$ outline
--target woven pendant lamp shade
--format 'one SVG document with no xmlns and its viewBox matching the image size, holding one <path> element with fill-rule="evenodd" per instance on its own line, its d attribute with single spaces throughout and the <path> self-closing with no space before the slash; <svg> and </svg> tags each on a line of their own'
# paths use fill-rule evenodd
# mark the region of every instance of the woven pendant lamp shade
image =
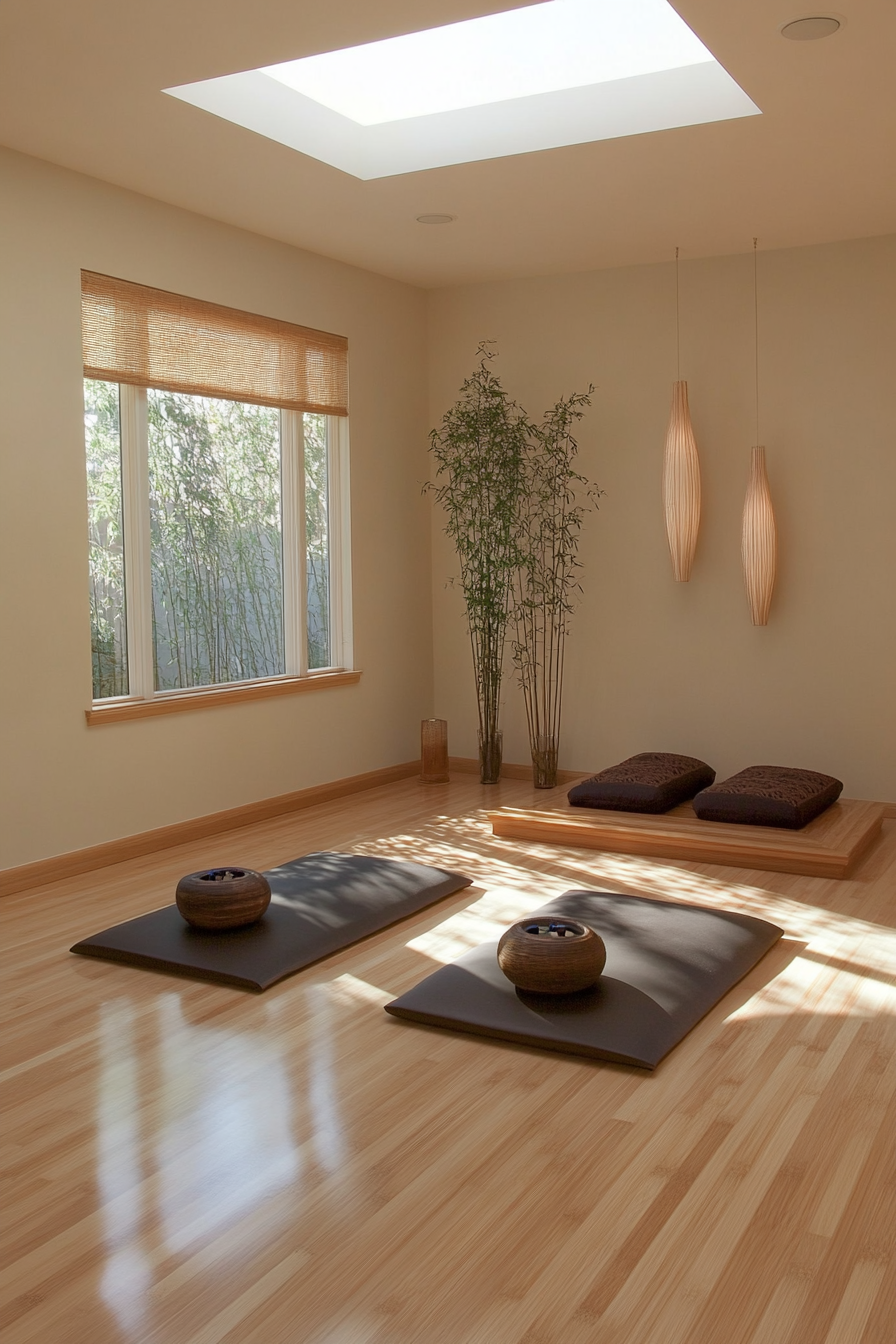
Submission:
<svg viewBox="0 0 896 1344">
<path fill-rule="evenodd" d="M 766 468 L 764 447 L 755 445 L 752 449 L 750 478 L 744 506 L 742 534 L 742 555 L 746 592 L 753 625 L 766 626 L 776 578 L 777 546 L 776 526 Z"/>
<path fill-rule="evenodd" d="M 701 485 L 698 453 L 689 412 L 687 381 L 678 381 L 673 384 L 672 409 L 665 443 L 663 477 L 663 500 L 666 530 L 670 552 L 674 579 L 680 583 L 689 580 L 697 542 L 701 509 Z"/>
</svg>

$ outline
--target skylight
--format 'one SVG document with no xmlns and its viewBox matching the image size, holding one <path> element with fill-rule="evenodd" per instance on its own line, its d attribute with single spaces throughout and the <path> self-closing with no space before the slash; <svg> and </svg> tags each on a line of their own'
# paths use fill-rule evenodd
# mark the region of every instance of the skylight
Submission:
<svg viewBox="0 0 896 1344">
<path fill-rule="evenodd" d="M 264 73 L 363 126 L 495 103 L 713 61 L 712 55 L 665 0 L 551 0 L 535 5 L 264 68 Z"/>
<path fill-rule="evenodd" d="M 666 0 L 547 0 L 527 7 L 171 89 L 166 92 L 364 179 L 753 114 L 759 111 Z"/>
</svg>

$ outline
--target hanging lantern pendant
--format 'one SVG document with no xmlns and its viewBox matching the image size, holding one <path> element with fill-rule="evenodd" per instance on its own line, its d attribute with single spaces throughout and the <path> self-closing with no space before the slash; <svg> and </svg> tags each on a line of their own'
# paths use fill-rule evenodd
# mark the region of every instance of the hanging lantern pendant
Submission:
<svg viewBox="0 0 896 1344">
<path fill-rule="evenodd" d="M 666 531 L 675 582 L 685 582 L 689 580 L 697 542 L 701 509 L 701 484 L 698 454 L 689 412 L 687 382 L 680 379 L 680 312 L 679 247 L 675 248 L 676 329 L 676 353 L 679 379 L 673 385 L 672 408 L 665 442 L 662 489 Z"/>
<path fill-rule="evenodd" d="M 742 536 L 742 555 L 746 592 L 753 625 L 766 626 L 776 578 L 777 548 L 777 533 L 765 461 L 765 448 L 756 445 L 752 449 L 750 478 L 744 506 Z"/>
<path fill-rule="evenodd" d="M 777 552 L 777 534 L 763 446 L 754 446 L 751 451 L 751 473 L 744 506 L 742 529 L 742 561 L 747 598 L 754 626 L 766 626 L 776 578 Z M 753 237 L 754 361 L 756 434 L 759 439 L 759 317 L 758 294 L 758 237 Z"/>
<path fill-rule="evenodd" d="M 673 384 L 672 409 L 665 443 L 663 477 L 663 500 L 666 530 L 674 578 L 678 583 L 689 580 L 697 542 L 701 509 L 701 484 L 698 452 L 689 412 L 687 381 L 678 381 Z"/>
</svg>

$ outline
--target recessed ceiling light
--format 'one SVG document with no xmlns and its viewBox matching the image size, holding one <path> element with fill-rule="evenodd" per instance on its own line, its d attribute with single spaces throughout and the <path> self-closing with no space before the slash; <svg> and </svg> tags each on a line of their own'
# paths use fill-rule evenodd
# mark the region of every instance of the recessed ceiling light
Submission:
<svg viewBox="0 0 896 1344">
<path fill-rule="evenodd" d="M 792 21 L 784 25 L 780 30 L 783 37 L 796 41 L 814 41 L 830 36 L 837 32 L 841 26 L 841 21 L 833 16 L 811 16 Z"/>
<path fill-rule="evenodd" d="M 434 225 L 447 224 L 453 222 L 457 218 L 449 214 L 424 214 L 416 217 L 416 222 L 423 224 Z"/>
<path fill-rule="evenodd" d="M 364 179 L 750 115 L 760 112 L 666 0 L 543 0 L 522 8 L 166 90 L 170 94 Z"/>
</svg>

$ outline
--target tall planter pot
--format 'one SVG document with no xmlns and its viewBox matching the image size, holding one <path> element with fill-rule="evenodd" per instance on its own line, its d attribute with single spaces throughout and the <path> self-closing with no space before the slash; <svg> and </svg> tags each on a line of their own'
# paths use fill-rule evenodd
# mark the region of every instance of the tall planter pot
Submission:
<svg viewBox="0 0 896 1344">
<path fill-rule="evenodd" d="M 499 782 L 503 755 L 503 731 L 495 730 L 489 733 L 479 732 L 479 749 L 480 783 L 485 784 L 495 784 Z"/>
<path fill-rule="evenodd" d="M 559 745 L 556 737 L 549 735 L 541 735 L 536 739 L 536 743 L 531 752 L 533 765 L 533 783 L 535 788 L 549 789 L 557 786 L 558 754 Z"/>
</svg>

